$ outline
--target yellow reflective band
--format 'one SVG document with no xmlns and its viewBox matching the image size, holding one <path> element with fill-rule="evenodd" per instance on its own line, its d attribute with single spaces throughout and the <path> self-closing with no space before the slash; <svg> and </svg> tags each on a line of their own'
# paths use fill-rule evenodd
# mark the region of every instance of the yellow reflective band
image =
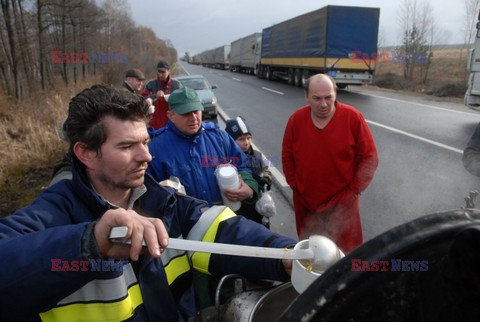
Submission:
<svg viewBox="0 0 480 322">
<path fill-rule="evenodd" d="M 369 66 L 374 69 L 376 61 L 381 58 L 375 59 L 367 59 L 364 61 L 362 56 L 355 58 L 327 58 L 326 61 L 323 57 L 319 57 L 285 58 L 262 58 L 261 61 L 262 64 L 269 65 L 291 66 L 293 67 L 298 66 L 302 66 L 316 68 L 322 68 L 325 66 L 330 69 L 335 63 L 336 68 L 344 69 L 348 69 L 367 70 Z"/>
<path fill-rule="evenodd" d="M 185 253 L 183 256 L 177 257 L 173 259 L 165 266 L 164 267 L 167 278 L 168 284 L 171 285 L 174 281 L 177 278 L 184 273 L 189 271 L 191 269 L 187 254 Z"/>
<path fill-rule="evenodd" d="M 217 234 L 219 223 L 237 215 L 229 208 L 227 206 L 217 217 L 213 222 L 207 231 L 202 240 L 208 242 L 214 242 L 215 238 Z M 211 275 L 208 270 L 209 263 L 211 254 L 209 253 L 195 252 L 192 257 L 192 263 L 195 269 L 203 273 Z"/>
<path fill-rule="evenodd" d="M 108 322 L 121 321 L 132 317 L 136 308 L 143 303 L 143 300 L 139 284 L 136 284 L 129 288 L 127 297 L 117 302 L 107 303 L 82 303 L 72 304 L 60 307 L 54 308 L 49 311 L 40 314 L 42 321 L 53 321 L 86 322 L 92 322 L 97 321 Z"/>
</svg>

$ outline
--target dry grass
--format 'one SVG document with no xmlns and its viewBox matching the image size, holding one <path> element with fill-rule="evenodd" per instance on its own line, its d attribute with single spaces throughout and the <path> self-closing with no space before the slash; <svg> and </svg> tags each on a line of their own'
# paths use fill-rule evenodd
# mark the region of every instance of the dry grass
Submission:
<svg viewBox="0 0 480 322">
<path fill-rule="evenodd" d="M 57 160 L 64 153 L 66 146 L 59 136 L 60 126 L 66 115 L 70 98 L 87 86 L 91 85 L 94 81 L 80 83 L 67 89 L 63 88 L 36 94 L 24 101 L 17 103 L 10 99 L 0 96 L 0 146 L 4 147 L 0 152 L 0 185 L 3 185 L 8 176 L 23 173 L 29 169 L 49 164 Z"/>
<path fill-rule="evenodd" d="M 467 66 L 467 62 L 468 50 L 459 48 L 445 48 L 443 49 L 434 49 L 426 83 L 422 81 L 418 70 L 415 72 L 413 81 L 407 87 L 408 90 L 418 92 L 433 93 L 438 89 L 449 84 L 454 84 L 460 87 L 465 86 L 468 77 Z M 389 62 L 377 63 L 375 75 L 377 79 L 390 73 L 396 75 L 400 78 L 403 78 L 403 65 L 400 63 L 395 63 L 391 62 L 392 54 L 393 49 L 384 51 L 389 55 Z M 394 89 L 395 84 L 392 85 Z"/>
</svg>

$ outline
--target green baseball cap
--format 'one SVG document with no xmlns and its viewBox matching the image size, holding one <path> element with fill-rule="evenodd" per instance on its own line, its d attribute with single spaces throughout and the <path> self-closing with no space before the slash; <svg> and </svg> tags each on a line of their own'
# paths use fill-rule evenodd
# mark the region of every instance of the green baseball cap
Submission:
<svg viewBox="0 0 480 322">
<path fill-rule="evenodd" d="M 168 99 L 168 103 L 171 110 L 177 114 L 186 114 L 191 112 L 200 110 L 200 112 L 204 110 L 203 106 L 195 90 L 191 88 L 187 87 L 182 88 L 178 89 L 171 93 Z"/>
</svg>

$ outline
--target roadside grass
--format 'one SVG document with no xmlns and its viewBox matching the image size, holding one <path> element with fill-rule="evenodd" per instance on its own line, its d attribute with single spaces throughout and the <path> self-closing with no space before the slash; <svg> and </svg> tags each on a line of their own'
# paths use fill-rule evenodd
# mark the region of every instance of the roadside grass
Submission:
<svg viewBox="0 0 480 322">
<path fill-rule="evenodd" d="M 0 217 L 4 216 L 12 211 L 29 203 L 42 189 L 48 182 L 53 164 L 61 159 L 67 148 L 66 143 L 61 140 L 59 134 L 61 125 L 66 116 L 70 98 L 83 89 L 93 84 L 96 80 L 91 80 L 66 88 L 59 84 L 56 89 L 46 92 L 39 92 L 27 99 L 18 103 L 5 97 L 0 97 L 0 146 L 4 147 L 0 151 L 0 193 L 1 197 L 0 204 Z"/>
<path fill-rule="evenodd" d="M 443 97 L 447 96 L 456 97 L 463 97 L 466 90 L 466 84 L 468 77 L 467 65 L 468 49 L 454 48 L 445 48 L 443 49 L 434 49 L 431 61 L 426 82 L 421 79 L 419 70 L 414 71 L 414 80 L 405 80 L 403 76 L 403 67 L 402 63 L 390 61 L 392 60 L 391 50 L 383 51 L 388 54 L 389 62 L 377 63 L 373 85 L 398 90 L 404 90 L 412 92 L 421 93 Z M 422 63 L 418 67 L 423 68 Z"/>
</svg>

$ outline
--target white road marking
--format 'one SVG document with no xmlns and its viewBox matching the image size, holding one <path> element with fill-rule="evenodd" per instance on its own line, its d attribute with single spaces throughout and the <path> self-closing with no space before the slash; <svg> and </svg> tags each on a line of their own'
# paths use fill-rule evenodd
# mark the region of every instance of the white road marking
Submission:
<svg viewBox="0 0 480 322">
<path fill-rule="evenodd" d="M 458 149 L 438 142 L 418 136 L 401 130 L 384 125 L 373 121 L 367 120 L 365 121 L 368 123 L 389 130 L 393 132 L 401 134 L 421 141 L 440 147 L 457 153 L 463 154 L 463 150 Z"/>
<path fill-rule="evenodd" d="M 357 92 L 353 92 L 360 95 L 361 95 L 384 99 L 398 102 L 403 103 L 407 103 L 416 105 L 433 109 L 439 110 L 456 113 L 466 115 L 480 117 L 480 114 L 473 113 L 454 110 L 426 104 L 419 103 L 408 101 L 397 99 L 382 96 L 365 93 Z"/>
<path fill-rule="evenodd" d="M 280 95 L 284 95 L 284 93 L 282 92 L 277 91 L 269 88 L 263 87 L 262 88 L 262 89 L 275 93 Z"/>
<path fill-rule="evenodd" d="M 241 80 L 237 78 L 232 77 L 233 80 L 241 82 Z"/>
</svg>

